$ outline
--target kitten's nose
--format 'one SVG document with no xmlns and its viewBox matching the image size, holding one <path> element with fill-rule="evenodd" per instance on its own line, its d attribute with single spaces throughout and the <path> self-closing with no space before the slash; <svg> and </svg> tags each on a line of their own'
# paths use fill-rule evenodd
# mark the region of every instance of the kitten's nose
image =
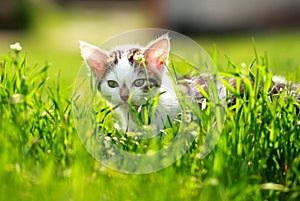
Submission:
<svg viewBox="0 0 300 201">
<path fill-rule="evenodd" d="M 128 101 L 128 97 L 130 96 L 126 95 L 122 95 L 121 98 L 124 102 L 127 102 Z"/>
<path fill-rule="evenodd" d="M 120 98 L 125 102 L 127 102 L 129 97 L 129 89 L 124 85 L 123 85 L 120 90 Z"/>
</svg>

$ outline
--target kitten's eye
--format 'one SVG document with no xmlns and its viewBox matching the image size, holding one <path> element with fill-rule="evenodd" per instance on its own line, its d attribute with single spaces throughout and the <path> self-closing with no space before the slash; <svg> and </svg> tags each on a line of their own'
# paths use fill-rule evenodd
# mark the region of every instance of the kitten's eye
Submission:
<svg viewBox="0 0 300 201">
<path fill-rule="evenodd" d="M 139 87 L 143 86 L 145 82 L 145 79 L 138 79 L 133 82 L 134 86 Z"/>
<path fill-rule="evenodd" d="M 107 82 L 109 87 L 114 88 L 118 87 L 119 85 L 116 81 L 112 80 L 108 80 Z"/>
</svg>

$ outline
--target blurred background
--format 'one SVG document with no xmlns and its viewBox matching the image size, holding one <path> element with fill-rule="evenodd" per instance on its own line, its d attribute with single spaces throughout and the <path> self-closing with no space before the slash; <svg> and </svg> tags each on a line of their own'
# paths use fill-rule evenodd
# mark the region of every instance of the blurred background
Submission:
<svg viewBox="0 0 300 201">
<path fill-rule="evenodd" d="M 61 70 L 62 84 L 66 87 L 71 86 L 82 63 L 79 48 L 79 39 L 98 45 L 110 38 L 123 32 L 141 28 L 156 27 L 170 29 L 188 35 L 198 42 L 211 55 L 214 47 L 218 50 L 218 67 L 222 70 L 226 69 L 227 63 L 226 57 L 230 57 L 234 63 L 246 65 L 250 64 L 254 57 L 252 37 L 253 37 L 260 55 L 268 54 L 270 67 L 274 73 L 283 75 L 294 81 L 300 81 L 300 76 L 299 72 L 300 64 L 300 0 L 198 0 L 0 0 L 0 56 L 9 53 L 9 45 L 19 41 L 28 56 L 28 65 L 43 65 L 48 62 L 51 66 L 49 76 L 54 79 Z"/>
</svg>

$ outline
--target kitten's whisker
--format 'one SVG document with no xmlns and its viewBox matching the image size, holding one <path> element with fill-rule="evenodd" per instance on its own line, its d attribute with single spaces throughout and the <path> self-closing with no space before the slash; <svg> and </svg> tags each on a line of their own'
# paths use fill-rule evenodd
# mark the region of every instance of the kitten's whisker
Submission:
<svg viewBox="0 0 300 201">
<path fill-rule="evenodd" d="M 129 130 L 129 124 L 128 126 L 129 120 L 129 113 L 127 113 L 127 123 L 128 121 L 126 128 L 126 132 L 125 130 L 126 134 Z"/>
<path fill-rule="evenodd" d="M 122 103 L 121 103 L 117 105 L 115 105 L 112 109 L 114 110 L 119 107 Z"/>
</svg>

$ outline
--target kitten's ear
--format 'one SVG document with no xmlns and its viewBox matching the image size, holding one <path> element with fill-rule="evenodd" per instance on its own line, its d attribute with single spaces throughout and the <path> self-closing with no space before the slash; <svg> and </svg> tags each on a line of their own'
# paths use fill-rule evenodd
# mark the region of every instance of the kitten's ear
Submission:
<svg viewBox="0 0 300 201">
<path fill-rule="evenodd" d="M 83 58 L 88 64 L 91 67 L 95 70 L 96 75 L 98 79 L 102 79 L 103 76 L 106 70 L 106 66 L 105 65 L 108 57 L 106 52 L 97 47 L 90 44 L 86 42 L 80 41 L 80 44 L 81 54 Z"/>
<path fill-rule="evenodd" d="M 169 34 L 165 34 L 153 41 L 148 44 L 144 52 L 147 64 L 151 66 L 149 67 L 153 67 L 160 71 L 161 70 L 162 70 L 165 65 L 167 65 L 169 55 L 170 45 L 170 39 L 168 35 Z"/>
</svg>

